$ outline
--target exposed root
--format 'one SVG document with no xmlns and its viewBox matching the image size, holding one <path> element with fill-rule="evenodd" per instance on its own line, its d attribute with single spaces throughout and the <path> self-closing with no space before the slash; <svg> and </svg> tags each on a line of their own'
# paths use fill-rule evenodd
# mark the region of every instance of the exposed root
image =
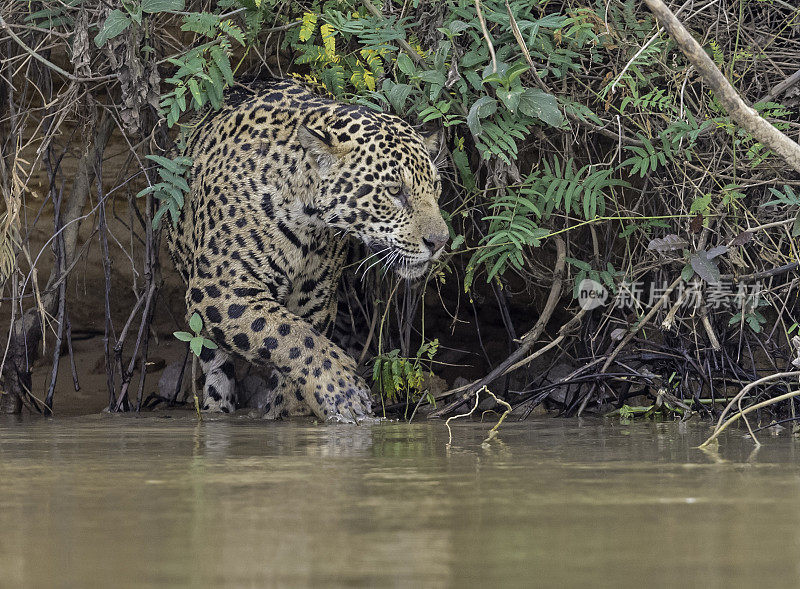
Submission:
<svg viewBox="0 0 800 589">
<path fill-rule="evenodd" d="M 508 415 L 512 412 L 512 408 L 510 404 L 494 395 L 485 385 L 482 390 L 489 394 L 497 403 L 506 407 L 505 412 L 500 417 L 498 421 L 495 425 L 489 432 L 487 439 L 483 440 L 482 445 L 486 445 L 496 437 L 500 426 Z"/>
<path fill-rule="evenodd" d="M 469 412 L 462 414 L 451 416 L 444 422 L 448 430 L 448 440 L 447 447 L 450 447 L 452 443 L 452 431 L 449 425 L 450 421 L 464 417 L 470 416 L 474 413 L 478 406 L 479 402 L 479 397 L 476 393 L 475 398 L 475 403 L 473 407 Z"/>
<path fill-rule="evenodd" d="M 504 400 L 500 399 L 485 386 L 475 394 L 475 404 L 469 412 L 449 417 L 445 422 L 449 435 L 447 447 L 450 447 L 452 443 L 452 431 L 449 424 L 451 420 L 472 416 L 477 408 L 479 403 L 480 393 L 485 392 L 489 395 L 499 404 L 503 405 L 506 409 L 500 417 L 498 421 L 490 431 L 486 438 L 481 443 L 482 447 L 496 438 L 500 426 L 508 415 L 512 412 L 512 406 Z"/>
</svg>

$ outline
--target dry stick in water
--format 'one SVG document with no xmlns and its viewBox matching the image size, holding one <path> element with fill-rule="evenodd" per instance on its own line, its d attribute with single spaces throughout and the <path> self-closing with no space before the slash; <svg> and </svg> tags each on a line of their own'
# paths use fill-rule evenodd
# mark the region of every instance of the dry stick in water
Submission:
<svg viewBox="0 0 800 589">
<path fill-rule="evenodd" d="M 740 403 L 750 390 L 764 383 L 785 378 L 789 378 L 795 376 L 800 376 L 800 373 L 796 371 L 788 372 L 778 373 L 761 378 L 748 384 L 735 396 L 730 401 L 721 414 L 714 429 L 714 435 L 705 442 L 701 447 L 705 446 L 712 440 L 733 421 L 743 416 L 744 414 L 749 413 L 752 407 L 742 411 Z M 726 416 L 735 404 L 739 404 L 739 412 L 727 421 L 724 420 Z M 777 399 L 783 398 L 783 396 L 774 398 Z M 754 439 L 755 442 L 758 446 L 758 441 Z"/>
<path fill-rule="evenodd" d="M 789 372 L 777 373 L 763 378 L 753 382 L 744 387 L 740 393 L 729 403 L 720 419 L 712 435 L 699 446 L 699 448 L 705 448 L 719 436 L 727 427 L 740 418 L 742 418 L 747 414 L 769 405 L 775 404 L 795 397 L 800 396 L 800 390 L 789 392 L 753 405 L 735 414 L 723 423 L 721 421 L 725 414 L 733 404 L 751 389 L 758 385 L 769 381 L 800 376 L 800 372 L 796 371 Z M 760 447 L 760 444 L 751 433 L 755 444 Z"/>
<path fill-rule="evenodd" d="M 760 116 L 756 110 L 747 105 L 700 45 L 665 4 L 662 0 L 644 0 L 646 4 L 673 39 L 689 61 L 715 93 L 720 102 L 734 120 L 759 141 L 782 157 L 791 167 L 800 173 L 800 145 Z"/>
<path fill-rule="evenodd" d="M 496 424 L 492 428 L 485 439 L 483 440 L 481 446 L 486 445 L 497 437 L 497 433 L 500 426 L 506 418 L 513 410 L 510 404 L 499 398 L 485 386 L 477 393 L 484 392 L 491 396 L 497 403 L 502 405 L 506 408 Z M 466 417 L 473 415 L 479 404 L 479 394 L 475 395 L 475 404 L 469 412 L 449 417 L 445 422 L 448 431 L 449 437 L 447 445 L 449 447 L 452 442 L 452 431 L 449 424 L 450 420 Z"/>
<path fill-rule="evenodd" d="M 500 399 L 486 387 L 483 387 L 483 391 L 489 394 L 498 404 L 502 404 L 506 409 L 501 416 L 496 424 L 489 432 L 486 439 L 483 440 L 482 445 L 485 445 L 495 439 L 500 426 L 508 415 L 512 412 L 512 408 L 510 404 L 504 400 Z"/>
<path fill-rule="evenodd" d="M 479 401 L 479 396 L 475 394 L 475 403 L 473 407 L 469 412 L 462 414 L 451 416 L 444 422 L 448 430 L 449 437 L 447 445 L 449 447 L 452 442 L 452 431 L 449 425 L 450 421 L 461 418 L 471 416 L 477 408 Z"/>
</svg>

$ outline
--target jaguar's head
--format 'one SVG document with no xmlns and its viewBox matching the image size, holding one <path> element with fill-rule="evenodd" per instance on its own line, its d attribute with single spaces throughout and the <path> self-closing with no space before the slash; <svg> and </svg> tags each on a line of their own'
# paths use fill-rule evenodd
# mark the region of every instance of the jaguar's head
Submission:
<svg viewBox="0 0 800 589">
<path fill-rule="evenodd" d="M 334 113 L 298 130 L 299 140 L 307 151 L 320 178 L 319 203 L 326 224 L 344 230 L 364 242 L 374 255 L 374 261 L 392 268 L 404 278 L 413 279 L 422 276 L 440 255 L 449 238 L 449 232 L 438 205 L 442 185 L 434 160 L 439 148 L 440 138 L 436 135 L 425 137 L 416 132 L 410 125 L 395 116 L 377 113 L 358 107 L 340 107 Z"/>
</svg>

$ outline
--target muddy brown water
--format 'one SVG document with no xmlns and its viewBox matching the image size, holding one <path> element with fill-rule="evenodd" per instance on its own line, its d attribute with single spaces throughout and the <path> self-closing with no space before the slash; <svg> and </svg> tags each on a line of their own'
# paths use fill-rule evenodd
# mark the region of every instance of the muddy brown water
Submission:
<svg viewBox="0 0 800 589">
<path fill-rule="evenodd" d="M 198 422 L 186 413 L 136 418 L 105 416 L 53 419 L 0 419 L 0 587 L 306 587 L 311 586 L 414 587 L 797 587 L 800 581 L 800 447 L 788 436 L 767 439 L 757 454 L 739 430 L 724 435 L 717 456 L 694 449 L 708 432 L 708 423 L 632 423 L 544 418 L 504 425 L 497 442 L 481 447 L 488 425 L 455 423 L 451 448 L 444 423 L 323 426 L 305 422 L 265 423 L 242 417 Z"/>
</svg>

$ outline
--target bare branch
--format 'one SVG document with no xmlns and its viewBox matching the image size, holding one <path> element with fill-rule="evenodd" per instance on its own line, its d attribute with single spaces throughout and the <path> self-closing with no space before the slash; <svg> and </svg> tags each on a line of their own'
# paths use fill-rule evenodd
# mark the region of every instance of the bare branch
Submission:
<svg viewBox="0 0 800 589">
<path fill-rule="evenodd" d="M 700 45 L 665 4 L 662 0 L 645 0 L 645 3 L 676 43 L 680 49 L 712 89 L 733 120 L 739 124 L 759 141 L 782 157 L 791 167 L 800 172 L 800 145 L 784 134 L 759 115 L 755 109 L 747 105 Z"/>
</svg>

